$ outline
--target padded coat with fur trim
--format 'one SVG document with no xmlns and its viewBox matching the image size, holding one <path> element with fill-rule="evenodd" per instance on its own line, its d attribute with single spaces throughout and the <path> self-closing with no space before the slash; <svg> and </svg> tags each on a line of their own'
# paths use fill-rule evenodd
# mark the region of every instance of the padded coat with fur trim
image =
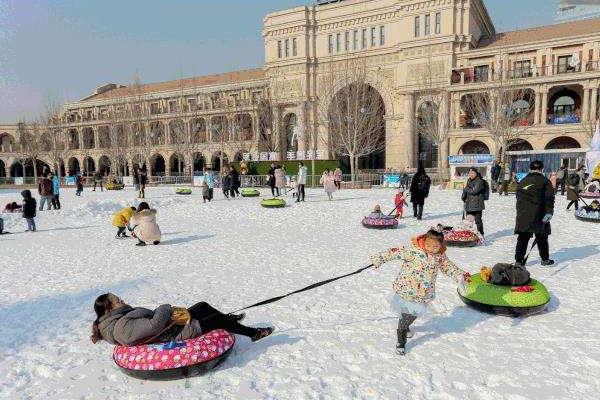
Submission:
<svg viewBox="0 0 600 400">
<path fill-rule="evenodd" d="M 130 221 L 130 225 L 134 227 L 133 232 L 137 238 L 144 242 L 152 242 L 161 240 L 161 232 L 156 220 L 157 211 L 154 209 L 146 209 L 134 214 Z"/>
</svg>

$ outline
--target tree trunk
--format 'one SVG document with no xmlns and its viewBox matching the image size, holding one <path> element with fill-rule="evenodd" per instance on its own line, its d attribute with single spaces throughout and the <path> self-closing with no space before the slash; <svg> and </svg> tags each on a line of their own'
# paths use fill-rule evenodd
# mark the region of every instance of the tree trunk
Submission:
<svg viewBox="0 0 600 400">
<path fill-rule="evenodd" d="M 350 154 L 349 157 L 351 173 L 351 178 L 352 186 L 354 187 L 355 180 L 356 164 L 356 157 L 352 154 Z"/>
<path fill-rule="evenodd" d="M 34 184 L 37 184 L 37 179 L 38 175 L 37 170 L 37 160 L 34 156 L 32 159 L 33 164 L 34 180 Z"/>
</svg>

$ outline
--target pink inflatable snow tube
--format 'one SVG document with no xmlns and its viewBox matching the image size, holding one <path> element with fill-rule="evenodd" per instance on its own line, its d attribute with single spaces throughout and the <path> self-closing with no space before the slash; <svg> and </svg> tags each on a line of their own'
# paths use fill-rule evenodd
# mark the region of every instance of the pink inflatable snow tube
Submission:
<svg viewBox="0 0 600 400">
<path fill-rule="evenodd" d="M 368 217 L 364 217 L 362 221 L 363 226 L 367 228 L 376 229 L 395 229 L 398 225 L 398 220 L 392 217 L 374 218 Z"/>
<path fill-rule="evenodd" d="M 196 338 L 178 342 L 132 346 L 116 346 L 113 355 L 113 360 L 126 374 L 139 379 L 158 380 L 170 380 L 199 375 L 208 371 L 216 366 L 228 356 L 235 343 L 235 336 L 224 330 L 216 330 Z"/>
</svg>

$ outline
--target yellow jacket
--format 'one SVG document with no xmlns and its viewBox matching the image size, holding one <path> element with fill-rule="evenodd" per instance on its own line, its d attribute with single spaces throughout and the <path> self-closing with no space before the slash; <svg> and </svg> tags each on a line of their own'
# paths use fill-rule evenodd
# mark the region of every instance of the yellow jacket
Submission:
<svg viewBox="0 0 600 400">
<path fill-rule="evenodd" d="M 126 207 L 121 210 L 113 215 L 113 217 L 112 222 L 113 226 L 121 228 L 122 227 L 126 227 L 127 224 L 133 215 L 133 211 L 130 207 Z"/>
</svg>

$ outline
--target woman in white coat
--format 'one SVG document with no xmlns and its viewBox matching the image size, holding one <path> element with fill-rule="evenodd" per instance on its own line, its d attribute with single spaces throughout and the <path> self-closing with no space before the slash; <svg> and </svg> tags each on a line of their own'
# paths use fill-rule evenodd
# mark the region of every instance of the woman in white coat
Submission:
<svg viewBox="0 0 600 400">
<path fill-rule="evenodd" d="M 138 241 L 137 246 L 145 246 L 147 242 L 153 243 L 155 245 L 159 245 L 161 238 L 161 232 L 156 220 L 157 211 L 150 208 L 147 202 L 140 203 L 136 212 L 130 220 L 130 226 L 133 226 L 133 232 Z"/>
</svg>

